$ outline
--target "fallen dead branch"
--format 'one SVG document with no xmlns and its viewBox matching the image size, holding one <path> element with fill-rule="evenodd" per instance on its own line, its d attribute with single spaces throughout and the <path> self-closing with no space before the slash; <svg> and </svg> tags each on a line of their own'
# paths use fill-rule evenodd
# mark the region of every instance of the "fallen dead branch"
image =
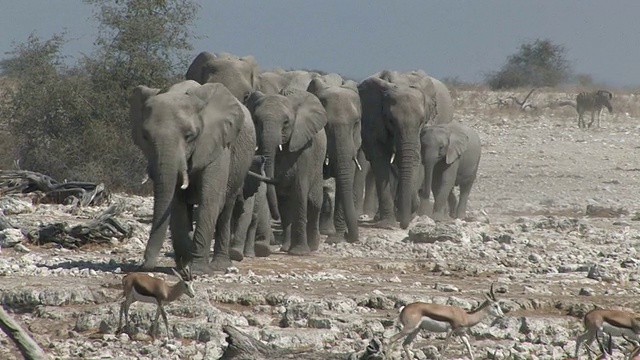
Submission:
<svg viewBox="0 0 640 360">
<path fill-rule="evenodd" d="M 29 359 L 40 360 L 49 358 L 40 347 L 9 315 L 0 305 L 0 328 L 6 333 L 8 337 L 12 339 L 22 354 L 25 359 Z"/>
<path fill-rule="evenodd" d="M 97 184 L 88 182 L 67 182 L 61 183 L 50 177 L 40 173 L 24 170 L 0 170 L 0 195 L 33 193 L 36 194 L 35 203 L 48 203 L 63 204 L 83 206 L 98 206 L 109 202 L 111 196 L 102 183 Z"/>
<path fill-rule="evenodd" d="M 324 354 L 320 357 L 312 348 L 306 349 L 284 349 L 267 346 L 258 340 L 250 336 L 233 326 L 227 325 L 222 329 L 227 335 L 227 340 L 228 346 L 219 360 L 256 360 L 279 359 L 316 359 L 320 358 L 330 360 L 344 359 L 347 356 L 343 354 L 329 355 L 325 356 Z"/>
<path fill-rule="evenodd" d="M 124 208 L 124 203 L 119 203 L 111 206 L 94 219 L 82 224 L 71 227 L 65 222 L 44 225 L 32 231 L 27 234 L 28 239 L 35 244 L 40 245 L 51 242 L 56 243 L 66 248 L 75 249 L 80 247 L 88 243 L 99 244 L 109 244 L 113 238 L 120 240 L 130 237 L 132 231 L 131 227 L 120 222 L 116 217 Z"/>
<path fill-rule="evenodd" d="M 505 98 L 499 98 L 494 102 L 490 105 L 497 105 L 498 108 L 506 108 L 515 107 L 516 104 L 521 111 L 525 111 L 529 108 L 531 109 L 535 109 L 538 107 L 527 101 L 531 95 L 537 88 L 533 88 L 525 97 L 521 102 L 517 97 L 512 95 Z"/>
</svg>

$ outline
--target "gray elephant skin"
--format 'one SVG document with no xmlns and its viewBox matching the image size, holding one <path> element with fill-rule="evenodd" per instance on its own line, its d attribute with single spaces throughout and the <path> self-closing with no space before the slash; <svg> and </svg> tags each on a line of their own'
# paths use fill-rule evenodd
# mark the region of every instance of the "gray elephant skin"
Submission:
<svg viewBox="0 0 640 360">
<path fill-rule="evenodd" d="M 215 54 L 204 51 L 197 55 L 189 67 L 186 73 L 186 79 L 195 81 L 201 84 L 210 83 L 220 83 L 226 86 L 229 91 L 238 99 L 241 101 L 257 88 L 259 71 L 257 63 L 253 56 L 247 56 L 241 57 L 226 53 Z"/>
<path fill-rule="evenodd" d="M 433 220 L 447 220 L 446 208 L 448 203 L 449 215 L 453 218 L 465 218 L 466 210 L 469 195 L 473 184 L 476 178 L 481 155 L 481 143 L 477 132 L 469 126 L 454 121 L 447 124 L 430 126 L 423 128 L 420 135 L 422 146 L 422 159 L 425 174 L 420 196 L 427 200 L 431 189 L 434 195 L 434 203 L 432 215 Z M 459 203 L 453 191 L 455 186 L 459 186 L 460 192 Z"/>
<path fill-rule="evenodd" d="M 149 271 L 154 268 L 169 225 L 176 263 L 179 268 L 189 265 L 194 273 L 210 272 L 225 269 L 232 264 L 229 257 L 230 221 L 235 200 L 248 173 L 256 145 L 255 129 L 249 112 L 223 84 L 209 84 L 201 85 L 194 81 L 188 80 L 176 84 L 165 90 L 155 89 L 142 86 L 135 88 L 130 99 L 130 113 L 133 140 L 148 159 L 148 174 L 153 183 L 154 193 L 153 220 L 141 270 Z M 213 260 L 209 263 L 209 253 L 215 230 L 215 240 Z M 194 217 L 196 224 L 192 240 L 190 234 Z M 194 204 L 198 204 L 198 211 L 194 213 Z"/>
<path fill-rule="evenodd" d="M 265 257 L 270 255 L 271 251 L 269 246 L 273 236 L 270 220 L 271 220 L 267 203 L 266 192 L 266 184 L 252 176 L 248 175 L 245 179 L 242 192 L 238 196 L 234 210 L 234 214 L 232 218 L 232 229 L 233 233 L 230 254 L 231 259 L 237 261 L 242 261 L 246 257 Z M 266 160 L 264 156 L 254 156 L 250 171 L 263 175 L 265 175 L 264 165 Z"/>
<path fill-rule="evenodd" d="M 280 219 L 284 235 L 282 250 L 294 255 L 308 255 L 319 248 L 319 219 L 322 200 L 322 166 L 326 155 L 327 141 L 324 129 L 327 122 L 326 112 L 317 97 L 305 91 L 291 90 L 275 95 L 267 95 L 259 91 L 252 94 L 246 101 L 255 123 L 258 140 L 258 153 L 266 158 L 265 170 L 268 177 L 277 181 L 277 185 L 267 185 L 267 197 L 270 213 L 275 220 Z"/>
<path fill-rule="evenodd" d="M 336 236 L 330 236 L 327 242 L 337 242 L 344 238 L 349 242 L 358 241 L 358 215 L 355 208 L 353 191 L 355 174 L 358 166 L 357 154 L 361 144 L 361 110 L 360 99 L 356 89 L 334 84 L 328 84 L 320 77 L 313 79 L 306 90 L 313 94 L 319 99 L 326 111 L 328 121 L 325 128 L 327 139 L 328 176 L 335 178 L 336 189 L 334 207 L 334 223 Z"/>
<path fill-rule="evenodd" d="M 402 229 L 406 229 L 413 216 L 415 198 L 420 187 L 419 175 L 420 163 L 420 131 L 423 126 L 451 122 L 453 114 L 453 103 L 448 90 L 445 85 L 420 70 L 403 73 L 385 70 L 369 77 L 361 82 L 358 87 L 362 108 L 362 148 L 365 156 L 370 162 L 374 174 L 379 205 L 380 226 L 392 226 L 396 224 L 396 216 Z M 392 155 L 397 166 L 398 178 L 397 191 L 393 193 L 390 182 Z M 397 208 L 397 217 L 395 212 L 394 204 Z"/>
</svg>

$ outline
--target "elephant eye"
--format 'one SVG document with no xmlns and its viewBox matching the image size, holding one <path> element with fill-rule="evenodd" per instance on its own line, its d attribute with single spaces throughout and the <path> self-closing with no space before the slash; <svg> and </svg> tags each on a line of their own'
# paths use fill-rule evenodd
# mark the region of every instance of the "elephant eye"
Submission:
<svg viewBox="0 0 640 360">
<path fill-rule="evenodd" d="M 188 131 L 185 136 L 186 141 L 189 142 L 193 141 L 194 140 L 196 136 L 195 132 L 192 131 Z"/>
</svg>

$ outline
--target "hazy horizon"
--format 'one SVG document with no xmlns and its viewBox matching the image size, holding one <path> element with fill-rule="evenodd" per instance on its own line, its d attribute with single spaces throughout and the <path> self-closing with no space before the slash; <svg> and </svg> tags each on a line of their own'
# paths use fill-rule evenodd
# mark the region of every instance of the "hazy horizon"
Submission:
<svg viewBox="0 0 640 360">
<path fill-rule="evenodd" d="M 518 2 L 503 0 L 472 1 L 462 0 L 449 2 L 412 0 L 397 2 L 374 0 L 329 0 L 312 2 L 277 0 L 236 0 L 232 2 L 207 2 L 199 0 L 201 7 L 194 29 L 194 34 L 207 37 L 193 40 L 193 57 L 203 50 L 254 56 L 262 69 L 281 67 L 319 69 L 361 79 L 384 68 L 401 70 L 422 69 L 437 78 L 455 77 L 464 82 L 482 82 L 484 73 L 498 70 L 504 63 L 507 56 L 516 52 L 521 44 L 539 38 L 547 38 L 566 47 L 574 73 L 591 75 L 596 82 L 614 86 L 634 87 L 640 85 L 640 73 L 635 69 L 636 59 L 640 57 L 640 47 L 634 45 L 640 32 L 640 23 L 635 19 L 640 11 L 640 2 L 628 0 L 605 2 L 589 0 Z M 63 52 L 76 60 L 81 53 L 91 53 L 97 29 L 92 14 L 93 8 L 81 1 L 53 0 L 31 0 L 27 2 L 8 2 L 0 14 L 0 57 L 4 58 L 14 42 L 25 42 L 32 31 L 43 40 L 66 30 L 69 41 Z"/>
</svg>

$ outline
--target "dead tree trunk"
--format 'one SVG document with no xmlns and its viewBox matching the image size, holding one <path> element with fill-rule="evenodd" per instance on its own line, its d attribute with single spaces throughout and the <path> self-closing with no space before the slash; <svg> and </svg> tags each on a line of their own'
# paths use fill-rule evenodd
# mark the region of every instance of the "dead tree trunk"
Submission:
<svg viewBox="0 0 640 360">
<path fill-rule="evenodd" d="M 8 315 L 4 309 L 0 305 L 0 327 L 13 341 L 17 346 L 25 359 L 43 360 L 48 358 L 47 356 L 37 343 Z"/>
<path fill-rule="evenodd" d="M 223 330 L 227 335 L 227 343 L 229 344 L 227 348 L 220 359 L 221 360 L 227 360 L 231 359 L 238 360 L 265 360 L 273 357 L 274 353 L 271 349 L 259 341 L 249 336 L 233 326 L 224 326 Z"/>
<path fill-rule="evenodd" d="M 311 359 L 320 359 L 329 360 L 346 359 L 349 354 L 332 354 L 324 353 L 320 354 L 312 348 L 300 349 L 290 349 L 272 348 L 264 344 L 258 340 L 246 334 L 235 327 L 229 325 L 223 327 L 223 331 L 228 335 L 226 340 L 229 345 L 219 360 L 257 360 L 280 359 L 294 359 L 298 360 Z"/>
</svg>

